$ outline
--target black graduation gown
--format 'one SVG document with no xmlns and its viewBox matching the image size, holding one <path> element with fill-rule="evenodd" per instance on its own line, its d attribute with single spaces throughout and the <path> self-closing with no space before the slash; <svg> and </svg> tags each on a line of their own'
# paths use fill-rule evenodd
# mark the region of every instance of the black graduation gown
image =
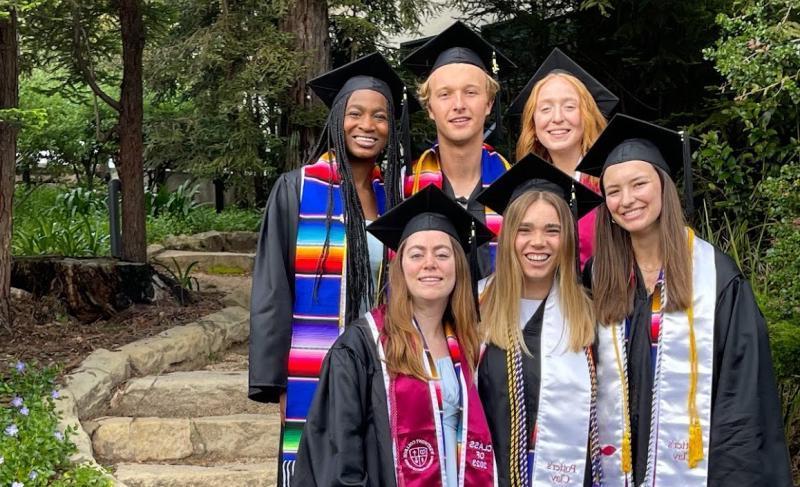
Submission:
<svg viewBox="0 0 800 487">
<path fill-rule="evenodd" d="M 487 243 L 477 248 L 477 262 L 480 275 L 474 278 L 475 282 L 489 276 L 493 271 L 493 260 L 490 248 L 490 244 Z M 485 206 L 477 201 L 477 196 L 484 190 L 480 180 L 467 200 L 466 208 L 472 215 L 483 223 L 486 224 Z M 454 191 L 446 176 L 442 172 L 442 189 L 445 194 L 457 202 Z"/>
<path fill-rule="evenodd" d="M 752 289 L 731 258 L 715 248 L 716 282 L 716 300 L 710 436 L 708 456 L 708 487 L 747 486 L 792 486 L 790 463 L 784 435 L 780 403 L 772 366 L 766 323 L 757 305 Z M 651 416 L 652 382 L 650 347 L 652 296 L 648 295 L 638 270 L 636 276 L 637 283 L 628 349 L 628 371 L 631 414 L 632 450 L 635 483 L 639 484 L 645 476 Z M 591 265 L 586 265 L 583 282 L 590 283 Z"/>
<path fill-rule="evenodd" d="M 346 327 L 329 352 L 324 362 L 318 387 L 310 408 L 299 446 L 292 482 L 292 486 L 351 486 L 396 487 L 395 471 L 384 380 L 378 352 L 366 320 L 362 317 Z"/>
<path fill-rule="evenodd" d="M 287 371 L 292 332 L 292 316 L 294 300 L 294 268 L 300 197 L 301 170 L 297 169 L 280 176 L 275 183 L 268 200 L 260 234 L 253 272 L 251 299 L 249 351 L 249 398 L 261 402 L 277 402 L 287 386 Z"/>
<path fill-rule="evenodd" d="M 478 382 L 479 392 L 491 432 L 496 461 L 499 487 L 510 486 L 509 471 L 510 459 L 510 404 L 505 350 L 490 344 L 485 349 L 479 368 Z M 538 398 L 541 376 L 541 335 L 545 304 L 544 300 L 523 329 L 523 338 L 531 356 L 523 353 L 522 357 L 527 425 L 527 436 L 529 439 L 538 411 Z M 584 485 L 591 486 L 591 463 L 587 453 L 587 460 Z"/>
</svg>

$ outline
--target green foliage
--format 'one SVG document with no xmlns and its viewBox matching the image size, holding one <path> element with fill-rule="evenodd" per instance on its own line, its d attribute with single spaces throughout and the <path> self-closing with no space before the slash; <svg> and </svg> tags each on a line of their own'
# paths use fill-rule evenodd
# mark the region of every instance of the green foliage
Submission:
<svg viewBox="0 0 800 487">
<path fill-rule="evenodd" d="M 698 162 L 703 191 L 707 199 L 715 201 L 712 217 L 716 219 L 721 213 L 729 212 L 737 219 L 752 223 L 763 219 L 760 182 L 767 176 L 777 174 L 783 165 L 795 163 L 800 159 L 800 113 L 796 108 L 800 101 L 800 51 L 796 41 L 800 32 L 797 20 L 798 0 L 744 1 L 735 13 L 718 15 L 716 19 L 722 34 L 713 46 L 704 50 L 705 57 L 712 61 L 724 80 L 719 90 L 724 97 L 714 112 L 700 127 L 707 130 Z"/>
<path fill-rule="evenodd" d="M 105 192 L 83 188 L 66 188 L 49 185 L 41 185 L 29 190 L 18 187 L 15 195 L 13 249 L 15 255 L 101 256 L 110 254 L 110 242 Z M 172 194 L 181 195 L 170 202 L 168 197 L 156 216 L 147 216 L 147 236 L 150 243 L 161 242 L 167 235 L 193 234 L 213 230 L 225 232 L 232 231 L 258 231 L 262 216 L 261 211 L 231 208 L 219 213 L 207 206 L 199 206 L 187 196 L 193 193 L 193 188 L 186 184 Z"/>
<path fill-rule="evenodd" d="M 88 216 L 107 211 L 107 194 L 96 190 L 92 190 L 81 187 L 76 187 L 60 194 L 56 198 L 55 203 L 56 207 L 60 207 L 55 211 L 60 211 L 64 214 L 74 218 L 77 215 L 83 215 Z"/>
<path fill-rule="evenodd" d="M 69 426 L 64 432 L 58 429 L 58 415 L 55 410 L 55 401 L 59 395 L 54 385 L 58 370 L 54 368 L 37 369 L 18 362 L 15 366 L 0 374 L 0 468 L 0 485 L 9 486 L 16 482 L 29 487 L 48 486 L 93 486 L 104 487 L 112 485 L 111 480 L 101 471 L 86 465 L 72 465 L 68 459 L 77 449 L 70 439 L 75 429 Z"/>
<path fill-rule="evenodd" d="M 213 208 L 202 206 L 194 210 L 185 218 L 178 218 L 171 215 L 164 215 L 148 218 L 148 242 L 153 243 L 159 242 L 170 235 L 189 235 L 213 230 L 222 232 L 239 231 L 258 231 L 263 216 L 260 211 L 231 208 L 217 214 Z"/>
<path fill-rule="evenodd" d="M 105 195 L 100 192 L 77 188 L 68 189 L 44 185 L 28 191 L 19 188 L 17 192 L 14 210 L 14 232 L 12 240 L 12 250 L 15 255 L 60 255 L 77 257 L 107 255 L 110 250 L 109 245 L 108 216 L 105 204 Z"/>
<path fill-rule="evenodd" d="M 156 217 L 165 214 L 184 219 L 194 210 L 200 206 L 194 201 L 194 197 L 199 191 L 199 185 L 190 186 L 192 181 L 187 180 L 174 190 L 170 190 L 165 184 L 146 192 L 146 211 L 149 216 Z"/>
<path fill-rule="evenodd" d="M 110 134 L 114 125 L 113 109 L 96 99 L 88 88 L 69 90 L 63 88 L 58 78 L 63 74 L 35 69 L 20 78 L 20 107 L 27 108 L 44 107 L 47 122 L 39 126 L 24 127 L 19 136 L 18 150 L 21 156 L 20 165 L 32 169 L 39 161 L 47 161 L 47 172 L 54 176 L 65 170 L 71 171 L 79 183 L 91 188 L 94 184 L 98 166 L 108 161 L 116 151 L 116 145 Z"/>
<path fill-rule="evenodd" d="M 226 177 L 228 186 L 245 195 L 253 192 L 253 178 L 283 166 L 276 157 L 284 141 L 277 135 L 281 100 L 300 72 L 302 54 L 291 50 L 292 37 L 278 28 L 287 4 L 282 0 L 230 2 L 221 3 L 204 0 L 181 0 L 171 4 L 171 26 L 164 39 L 147 54 L 145 62 L 151 75 L 147 81 L 152 97 L 146 121 L 148 167 L 177 167 L 208 178 Z"/>
<path fill-rule="evenodd" d="M 800 274 L 800 212 L 800 167 L 796 163 L 782 167 L 779 176 L 768 178 L 762 186 L 764 195 L 768 208 L 768 215 L 772 223 L 769 230 L 773 245 L 766 253 L 766 260 L 769 265 L 770 272 L 766 273 L 766 284 L 771 291 L 770 299 L 775 303 L 775 307 L 780 310 L 779 317 L 800 324 L 800 282 L 797 278 Z"/>
<path fill-rule="evenodd" d="M 178 299 L 181 305 L 187 304 L 190 300 L 191 292 L 200 290 L 199 280 L 191 275 L 192 269 L 200 263 L 196 261 L 191 262 L 186 268 L 182 268 L 178 261 L 173 256 L 172 261 L 172 267 L 159 263 L 154 264 L 163 269 L 177 283 L 178 289 Z"/>
<path fill-rule="evenodd" d="M 109 235 L 104 223 L 97 218 L 78 214 L 77 218 L 66 216 L 58 212 L 50 212 L 48 216 L 42 217 L 36 217 L 23 228 L 16 231 L 12 243 L 12 249 L 15 255 L 58 255 L 76 257 L 86 257 L 104 255 L 109 254 Z"/>
</svg>

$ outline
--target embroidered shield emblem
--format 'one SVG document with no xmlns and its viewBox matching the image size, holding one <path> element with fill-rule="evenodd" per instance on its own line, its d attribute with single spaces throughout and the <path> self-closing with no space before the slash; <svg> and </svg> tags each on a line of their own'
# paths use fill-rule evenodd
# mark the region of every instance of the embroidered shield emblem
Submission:
<svg viewBox="0 0 800 487">
<path fill-rule="evenodd" d="M 416 439 L 409 442 L 403 450 L 403 459 L 406 465 L 413 470 L 420 472 L 424 471 L 432 465 L 434 458 L 434 451 L 432 445 L 427 441 L 420 439 Z"/>
</svg>

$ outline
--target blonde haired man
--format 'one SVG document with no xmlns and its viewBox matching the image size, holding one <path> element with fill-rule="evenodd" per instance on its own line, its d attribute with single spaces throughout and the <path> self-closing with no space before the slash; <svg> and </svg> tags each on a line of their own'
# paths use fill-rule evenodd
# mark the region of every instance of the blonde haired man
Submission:
<svg viewBox="0 0 800 487">
<path fill-rule="evenodd" d="M 428 185 L 434 184 L 487 224 L 495 234 L 499 233 L 502 217 L 476 201 L 477 194 L 508 169 L 509 163 L 491 147 L 484 143 L 484 127 L 487 117 L 491 112 L 500 86 L 490 73 L 496 73 L 499 67 L 508 68 L 515 66 L 491 45 L 461 22 L 457 22 L 415 50 L 402 63 L 419 76 L 427 76 L 417 91 L 420 99 L 437 128 L 437 140 L 433 147 L 425 151 L 416 161 L 404 179 L 404 196 L 409 197 Z M 475 262 L 479 274 L 476 279 L 488 275 L 493 270 L 496 242 L 492 242 L 479 250 Z"/>
</svg>

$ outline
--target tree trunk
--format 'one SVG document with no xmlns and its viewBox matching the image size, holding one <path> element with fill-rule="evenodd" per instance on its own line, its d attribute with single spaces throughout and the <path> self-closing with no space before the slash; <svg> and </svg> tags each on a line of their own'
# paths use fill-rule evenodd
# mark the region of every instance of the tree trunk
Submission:
<svg viewBox="0 0 800 487">
<path fill-rule="evenodd" d="M 284 170 L 292 169 L 306 162 L 314 145 L 317 132 L 314 128 L 296 124 L 293 120 L 292 113 L 297 109 L 308 109 L 311 104 L 307 96 L 306 84 L 308 80 L 328 70 L 330 65 L 330 49 L 328 3 L 323 0 L 293 0 L 281 26 L 282 30 L 294 34 L 296 51 L 306 53 L 305 71 L 297 80 L 290 90 L 290 104 L 281 115 L 281 136 L 297 138 L 287 146 L 298 148 L 287 153 Z"/>
<path fill-rule="evenodd" d="M 0 123 L 0 325 L 10 329 L 12 322 L 10 299 L 11 249 L 12 225 L 12 214 L 15 176 L 17 128 L 10 123 Z M 9 18 L 0 21 L 0 109 L 16 108 L 18 104 L 18 51 L 16 11 L 11 7 Z"/>
<path fill-rule="evenodd" d="M 142 57 L 145 40 L 141 0 L 119 0 L 119 8 L 123 53 L 123 75 L 120 100 L 119 137 L 120 141 L 119 172 L 122 188 L 122 259 L 133 262 L 146 262 L 146 239 L 143 170 L 143 137 L 142 133 L 143 115 L 143 90 Z"/>
</svg>

